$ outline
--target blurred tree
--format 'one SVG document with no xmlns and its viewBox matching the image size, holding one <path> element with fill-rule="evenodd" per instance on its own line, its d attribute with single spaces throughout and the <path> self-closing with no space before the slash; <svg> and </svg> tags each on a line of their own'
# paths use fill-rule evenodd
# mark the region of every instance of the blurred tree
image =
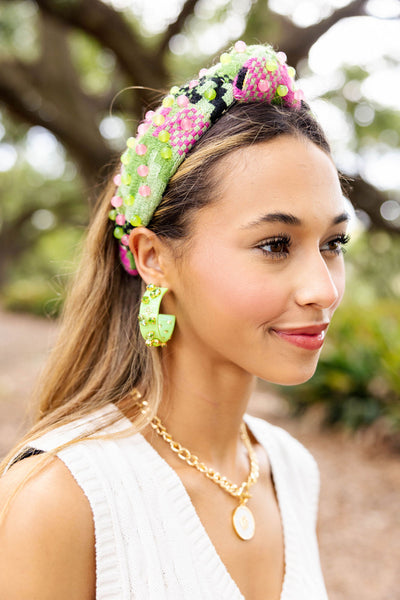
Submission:
<svg viewBox="0 0 400 600">
<path fill-rule="evenodd" d="M 70 153 L 91 188 L 99 173 L 113 158 L 114 152 L 99 131 L 99 123 L 106 114 L 115 95 L 125 84 L 143 86 L 133 94 L 120 95 L 114 104 L 115 112 L 122 111 L 126 118 L 139 118 L 141 107 L 155 99 L 149 89 L 163 89 L 169 82 L 171 76 L 167 67 L 171 40 L 190 25 L 202 0 L 185 0 L 175 20 L 166 27 L 164 32 L 151 38 L 145 36 L 132 11 L 118 11 L 100 0 L 36 0 L 37 12 L 30 18 L 35 21 L 36 51 L 28 57 L 11 56 L 1 61 L 0 80 L 0 99 L 11 115 L 28 123 L 45 127 L 54 134 Z M 290 64 L 296 65 L 307 58 L 311 46 L 339 20 L 365 14 L 367 0 L 354 0 L 310 27 L 298 27 L 289 18 L 270 11 L 267 0 L 247 1 L 247 24 L 246 39 L 266 39 L 275 45 L 284 48 Z M 77 32 L 82 32 L 96 49 L 91 54 L 96 61 L 105 49 L 113 55 L 115 66 L 104 89 L 90 94 L 82 79 L 85 68 L 81 56 L 76 56 L 78 43 Z M 352 198 L 355 204 L 369 214 L 371 221 L 379 227 L 393 229 L 393 225 L 381 218 L 377 209 L 386 197 L 360 178 L 356 178 L 353 185 Z M 0 18 L 0 26 L 11 29 L 10 35 L 17 35 L 20 25 L 18 17 L 19 8 L 30 1 L 0 0 L 7 17 Z M 216 18 L 223 19 L 223 13 L 230 9 L 232 2 L 224 2 Z"/>
</svg>

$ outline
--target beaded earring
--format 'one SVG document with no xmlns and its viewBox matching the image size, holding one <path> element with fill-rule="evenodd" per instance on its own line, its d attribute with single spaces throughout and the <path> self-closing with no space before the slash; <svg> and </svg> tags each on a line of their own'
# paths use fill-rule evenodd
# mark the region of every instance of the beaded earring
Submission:
<svg viewBox="0 0 400 600">
<path fill-rule="evenodd" d="M 171 338 L 174 328 L 176 319 L 174 315 L 159 314 L 161 301 L 168 288 L 158 287 L 153 284 L 148 284 L 142 298 L 138 317 L 141 334 L 145 340 L 147 346 L 152 347 L 165 346 L 167 341 Z"/>
</svg>

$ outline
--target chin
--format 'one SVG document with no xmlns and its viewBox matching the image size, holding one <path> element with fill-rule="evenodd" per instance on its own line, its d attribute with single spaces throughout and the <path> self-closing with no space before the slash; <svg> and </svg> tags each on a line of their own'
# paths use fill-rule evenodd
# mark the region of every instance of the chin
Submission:
<svg viewBox="0 0 400 600">
<path fill-rule="evenodd" d="M 270 383 L 285 386 L 292 386 L 301 384 L 306 382 L 314 375 L 317 365 L 317 361 L 311 365 L 305 365 L 301 368 L 294 368 L 293 366 L 281 370 L 277 370 L 272 374 L 268 374 L 264 373 L 258 376 L 262 379 Z"/>
</svg>

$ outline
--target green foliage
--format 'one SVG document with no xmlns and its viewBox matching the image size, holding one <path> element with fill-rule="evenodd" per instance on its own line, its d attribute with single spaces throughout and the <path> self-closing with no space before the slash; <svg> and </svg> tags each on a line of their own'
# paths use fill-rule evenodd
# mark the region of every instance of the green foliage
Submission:
<svg viewBox="0 0 400 600">
<path fill-rule="evenodd" d="M 115 67 L 115 58 L 113 53 L 100 45 L 94 38 L 90 37 L 79 31 L 75 31 L 70 34 L 69 41 L 72 59 L 80 76 L 82 88 L 89 94 L 100 94 L 109 90 L 112 80 L 111 76 L 112 72 Z"/>
<path fill-rule="evenodd" d="M 23 253 L 19 261 L 14 265 L 14 269 L 1 291 L 0 299 L 5 309 L 21 312 L 30 312 L 42 316 L 46 314 L 56 318 L 61 310 L 69 277 L 75 271 L 79 257 L 80 250 L 84 229 L 65 225 L 59 225 L 53 229 L 40 234 L 30 250 Z"/>
<path fill-rule="evenodd" d="M 361 306 L 382 298 L 386 298 L 395 300 L 400 298 L 400 240 L 397 235 L 375 230 L 371 232 L 367 232 L 360 236 L 352 242 L 346 263 L 347 289 L 346 296 L 350 297 Z"/>
<path fill-rule="evenodd" d="M 15 312 L 19 312 L 35 314 L 39 316 L 47 315 L 53 317 L 58 316 L 62 306 L 62 295 L 52 287 L 51 283 L 39 275 L 28 278 L 18 279 L 10 282 L 4 287 L 0 296 L 4 309 Z"/>
<path fill-rule="evenodd" d="M 67 162 L 64 174 L 55 179 L 47 179 L 20 159 L 13 171 L 3 172 L 0 182 L 1 203 L 0 208 L 0 275 L 1 287 L 0 300 L 5 308 L 39 314 L 57 314 L 60 308 L 68 273 L 74 270 L 76 263 L 76 258 L 89 212 L 88 205 L 83 193 L 80 180 Z M 21 147 L 20 155 L 24 154 Z"/>
<path fill-rule="evenodd" d="M 0 36 L 0 58 L 16 57 L 25 61 L 31 61 L 36 59 L 39 53 L 39 46 L 37 36 L 37 11 L 33 3 L 26 0 L 22 0 L 9 3 L 3 3 L 1 9 Z"/>
</svg>

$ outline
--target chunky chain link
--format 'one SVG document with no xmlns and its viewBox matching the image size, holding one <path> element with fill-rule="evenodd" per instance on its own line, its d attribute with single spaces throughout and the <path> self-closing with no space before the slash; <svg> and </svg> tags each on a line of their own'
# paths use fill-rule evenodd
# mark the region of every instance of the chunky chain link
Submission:
<svg viewBox="0 0 400 600">
<path fill-rule="evenodd" d="M 165 427 L 157 416 L 154 416 L 150 422 L 150 425 L 163 440 L 168 443 L 172 451 L 176 453 L 178 457 L 184 461 L 190 466 L 195 468 L 230 494 L 235 497 L 240 499 L 240 504 L 245 504 L 251 496 L 248 489 L 258 480 L 259 474 L 259 468 L 256 454 L 253 448 L 244 423 L 241 424 L 240 431 L 240 435 L 249 455 L 250 467 L 249 475 L 246 481 L 239 485 L 232 482 L 218 472 L 202 463 L 197 456 L 192 453 L 178 442 L 174 441 L 172 437 L 167 431 Z M 148 403 L 141 403 L 142 412 L 146 411 L 145 405 Z"/>
</svg>

